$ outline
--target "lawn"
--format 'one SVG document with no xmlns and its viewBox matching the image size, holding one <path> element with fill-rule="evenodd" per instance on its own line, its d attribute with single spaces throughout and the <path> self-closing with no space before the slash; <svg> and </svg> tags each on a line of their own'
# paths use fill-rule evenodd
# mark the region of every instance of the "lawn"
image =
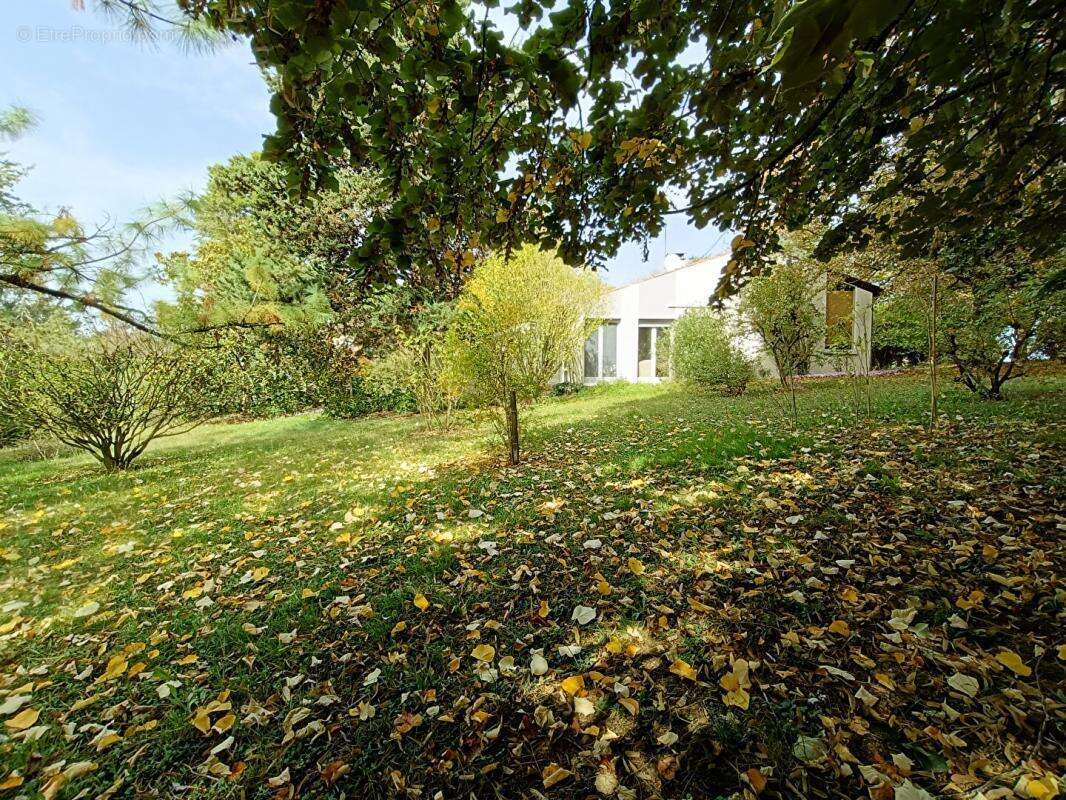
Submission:
<svg viewBox="0 0 1066 800">
<path fill-rule="evenodd" d="M 1049 371 L 1009 386 L 1006 401 L 986 404 L 948 385 L 938 432 L 924 430 L 925 387 L 914 374 L 876 379 L 871 417 L 856 412 L 844 381 L 814 381 L 802 388 L 800 425 L 791 426 L 778 396 L 764 388 L 735 399 L 695 395 L 675 387 L 617 386 L 546 401 L 531 412 L 525 463 L 504 467 L 488 426 L 466 418 L 451 432 L 428 431 L 411 416 L 339 421 L 316 415 L 210 426 L 160 444 L 126 474 L 105 474 L 83 456 L 26 461 L 21 450 L 0 455 L 0 797 L 538 797 L 860 797 L 1045 797 L 1064 768 L 1063 477 L 1066 473 L 1066 375 Z"/>
</svg>

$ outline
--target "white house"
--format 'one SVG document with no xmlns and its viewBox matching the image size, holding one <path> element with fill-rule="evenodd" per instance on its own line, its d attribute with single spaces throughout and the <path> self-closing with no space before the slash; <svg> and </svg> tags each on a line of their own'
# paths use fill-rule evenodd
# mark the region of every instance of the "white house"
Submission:
<svg viewBox="0 0 1066 800">
<path fill-rule="evenodd" d="M 729 254 L 687 260 L 673 253 L 665 261 L 661 271 L 610 291 L 604 324 L 587 339 L 573 379 L 589 383 L 613 380 L 657 382 L 670 376 L 670 365 L 667 355 L 671 324 L 691 308 L 706 306 L 729 259 Z M 828 316 L 824 334 L 816 345 L 810 368 L 810 374 L 831 374 L 870 364 L 873 301 L 881 289 L 875 285 L 852 277 L 845 277 L 828 291 L 823 286 L 816 296 L 816 306 Z M 760 341 L 736 320 L 737 343 L 755 359 L 760 371 L 769 376 L 776 373 L 772 360 L 762 350 Z M 851 318 L 852 342 L 837 341 L 832 352 L 826 352 L 826 341 L 830 331 L 847 330 L 847 316 Z M 726 313 L 735 314 L 736 299 L 726 303 Z"/>
</svg>

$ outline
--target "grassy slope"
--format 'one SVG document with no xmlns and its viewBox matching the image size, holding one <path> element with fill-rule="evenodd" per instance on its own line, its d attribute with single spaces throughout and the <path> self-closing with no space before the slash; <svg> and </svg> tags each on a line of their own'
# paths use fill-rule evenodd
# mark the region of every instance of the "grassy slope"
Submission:
<svg viewBox="0 0 1066 800">
<path fill-rule="evenodd" d="M 1024 563 L 1032 586 L 1017 603 L 1053 626 L 1046 567 L 1031 561 L 1032 547 L 1060 558 L 1051 510 L 1061 498 L 1064 380 L 1050 375 L 1018 384 L 1002 404 L 985 404 L 950 389 L 943 405 L 950 430 L 930 442 L 914 424 L 925 404 L 924 388 L 911 377 L 880 379 L 875 386 L 875 424 L 851 414 L 842 385 L 821 381 L 804 390 L 804 425 L 793 433 L 772 394 L 756 393 L 737 400 L 691 397 L 673 388 L 615 387 L 545 404 L 534 411 L 527 464 L 513 471 L 498 466 L 485 429 L 468 423 L 448 435 L 423 431 L 404 417 L 341 423 L 312 415 L 202 429 L 158 446 L 128 475 L 104 475 L 81 456 L 27 463 L 0 460 L 0 608 L 0 694 L 32 695 L 24 705 L 40 712 L 36 742 L 0 741 L 0 755 L 37 790 L 48 782 L 40 769 L 62 758 L 98 765 L 64 790 L 199 796 L 342 793 L 386 795 L 400 786 L 453 791 L 489 781 L 512 796 L 541 781 L 551 763 L 573 772 L 551 792 L 585 794 L 600 770 L 639 792 L 730 794 L 745 769 L 775 767 L 768 792 L 798 780 L 845 781 L 824 763 L 799 772 L 792 746 L 798 735 L 826 736 L 824 717 L 848 718 L 854 688 L 807 684 L 815 660 L 849 671 L 882 675 L 909 686 L 895 724 L 879 719 L 848 744 L 865 765 L 898 751 L 961 762 L 951 743 L 909 740 L 932 719 L 920 696 L 942 696 L 949 664 L 927 664 L 928 680 L 908 679 L 900 658 L 884 659 L 868 617 L 918 596 L 928 622 L 942 627 L 970 573 L 992 601 L 968 648 L 1009 640 L 1031 662 L 1034 637 L 1051 633 L 1029 625 L 1004 639 L 1013 609 L 1001 583 L 958 561 L 957 540 L 998 542 L 1005 533 L 1026 544 L 1004 574 Z M 731 657 L 768 661 L 755 669 L 750 709 L 726 707 L 717 683 Z M 829 558 L 824 534 L 858 563 L 818 589 L 801 557 Z M 470 651 L 481 642 L 516 660 L 520 674 L 484 682 Z M 574 714 L 559 680 L 584 674 L 596 718 Z M 923 555 L 943 559 L 942 596 L 927 573 L 908 573 Z M 805 628 L 819 655 L 799 657 L 783 634 Z M 869 605 L 840 607 L 839 581 L 870 593 Z M 543 649 L 552 671 L 537 679 L 526 670 L 532 649 Z M 569 620 L 576 603 L 596 608 L 597 620 L 582 629 Z M 225 730 L 200 733 L 189 720 L 214 699 L 208 719 Z M 1030 719 L 999 735 L 1033 746 Z M 856 633 L 839 643 L 823 631 L 837 617 Z M 981 753 L 1006 770 L 1001 743 L 981 741 Z M 667 670 L 679 657 L 698 671 L 698 684 Z M 641 705 L 634 719 L 614 701 L 628 691 Z M 917 781 L 942 786 L 944 775 L 915 767 Z M 917 547 L 903 566 L 888 551 Z M 681 736 L 675 746 L 656 741 L 668 728 Z M 433 604 L 423 612 L 411 603 L 419 592 Z M 556 650 L 569 642 L 583 649 L 572 657 Z M 896 570 L 904 584 L 883 581 L 885 569 Z M 803 706 L 808 696 L 821 696 L 824 709 Z M 647 566 L 643 576 L 628 568 L 630 557 Z M 990 515 L 1004 531 L 975 524 Z M 923 648 L 907 642 L 907 660 Z"/>
</svg>

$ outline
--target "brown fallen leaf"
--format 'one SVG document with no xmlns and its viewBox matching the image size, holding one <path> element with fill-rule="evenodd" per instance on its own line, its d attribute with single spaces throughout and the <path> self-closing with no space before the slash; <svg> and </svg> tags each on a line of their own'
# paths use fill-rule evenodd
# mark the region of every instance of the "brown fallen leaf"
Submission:
<svg viewBox="0 0 1066 800">
<path fill-rule="evenodd" d="M 548 789 L 566 780 L 572 776 L 572 772 L 553 762 L 544 768 L 542 772 L 542 779 L 544 788 Z"/>
</svg>

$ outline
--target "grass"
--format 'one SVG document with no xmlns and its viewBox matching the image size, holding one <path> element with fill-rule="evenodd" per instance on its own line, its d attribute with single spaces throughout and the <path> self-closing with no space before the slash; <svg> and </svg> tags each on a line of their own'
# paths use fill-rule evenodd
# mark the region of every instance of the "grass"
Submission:
<svg viewBox="0 0 1066 800">
<path fill-rule="evenodd" d="M 843 614 L 853 630 L 880 635 L 866 618 L 876 607 L 842 608 L 834 573 L 811 583 L 802 559 L 839 544 L 866 572 L 847 578 L 891 608 L 927 603 L 929 624 L 944 632 L 974 555 L 950 538 L 1001 544 L 1005 535 L 1059 557 L 1054 508 L 1061 500 L 1066 378 L 1050 370 L 1009 387 L 1006 401 L 987 404 L 949 385 L 942 401 L 942 433 L 924 434 L 925 387 L 915 374 L 877 379 L 871 419 L 854 412 L 841 381 L 813 381 L 801 390 L 802 421 L 793 428 L 777 393 L 764 387 L 737 399 L 695 395 L 672 386 L 611 386 L 545 402 L 527 413 L 526 463 L 515 469 L 501 465 L 488 427 L 468 418 L 450 433 L 426 431 L 410 416 L 341 421 L 313 414 L 203 428 L 156 445 L 129 473 L 106 474 L 80 454 L 33 462 L 14 450 L 0 456 L 0 705 L 14 696 L 40 715 L 25 731 L 0 732 L 0 784 L 14 793 L 169 797 L 370 796 L 497 791 L 513 797 L 543 785 L 544 769 L 554 763 L 571 772 L 551 792 L 583 797 L 607 766 L 622 784 L 644 794 L 726 796 L 744 786 L 744 770 L 761 769 L 778 790 L 797 779 L 791 743 L 800 735 L 825 735 L 820 718 L 845 712 L 850 694 L 802 683 L 820 660 L 855 673 L 855 656 L 830 641 L 815 660 L 792 650 L 786 630 L 816 631 Z M 982 578 L 983 592 L 998 603 L 969 621 L 974 648 L 1037 637 L 1049 651 L 1056 603 L 1036 562 L 1024 596 L 1029 620 L 1010 620 L 1002 583 Z M 759 662 L 749 710 L 724 705 L 718 676 L 739 656 Z M 913 741 L 902 722 L 849 743 L 864 762 L 891 755 L 890 741 Z M 920 730 L 922 692 L 942 698 L 944 664 L 938 664 L 897 713 Z M 560 681 L 581 673 L 596 716 L 578 716 Z M 881 672 L 907 682 L 900 661 L 857 642 Z M 1044 732 L 1009 731 L 1039 757 L 1057 733 Z M 940 580 L 905 572 L 933 553 L 943 559 Z M 532 650 L 543 650 L 551 670 L 533 677 L 527 668 Z M 595 608 L 596 620 L 583 627 L 569 619 L 575 604 Z M 801 780 L 831 784 L 844 779 L 820 766 Z M 694 666 L 698 682 L 668 671 L 678 658 Z M 483 665 L 470 655 L 479 642 L 494 646 L 494 657 Z M 886 585 L 875 566 L 882 562 L 905 581 Z M 951 746 L 922 741 L 923 748 L 954 758 Z M 635 717 L 616 702 L 627 694 L 640 704 Z M 1006 758 L 990 744 L 981 753 L 990 765 Z M 1039 679 L 1053 680 L 1062 672 L 1052 658 Z M 907 564 L 888 555 L 917 546 Z M 679 734 L 675 745 L 659 742 L 666 730 Z M 941 776 L 918 775 L 935 791 Z"/>
</svg>

